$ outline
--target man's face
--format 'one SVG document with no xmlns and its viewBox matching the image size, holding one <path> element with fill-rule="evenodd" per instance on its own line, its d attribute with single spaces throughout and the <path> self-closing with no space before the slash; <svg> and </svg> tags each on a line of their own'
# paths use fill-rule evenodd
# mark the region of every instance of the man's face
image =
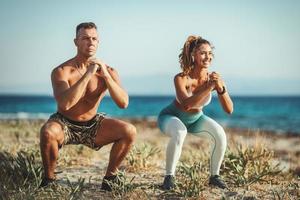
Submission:
<svg viewBox="0 0 300 200">
<path fill-rule="evenodd" d="M 78 33 L 77 36 L 74 41 L 75 41 L 75 45 L 76 45 L 78 50 L 78 54 L 80 54 L 86 57 L 93 57 L 96 53 L 98 47 L 99 41 L 99 39 L 97 31 L 95 28 L 86 28 L 88 29 L 81 28 Z"/>
</svg>

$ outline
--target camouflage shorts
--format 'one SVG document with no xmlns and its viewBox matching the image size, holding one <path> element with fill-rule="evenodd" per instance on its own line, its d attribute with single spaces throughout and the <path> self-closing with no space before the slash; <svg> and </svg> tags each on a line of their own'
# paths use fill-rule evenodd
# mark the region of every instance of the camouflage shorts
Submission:
<svg viewBox="0 0 300 200">
<path fill-rule="evenodd" d="M 87 146 L 95 150 L 99 150 L 102 146 L 96 146 L 95 144 L 95 140 L 98 128 L 100 126 L 105 114 L 101 113 L 96 114 L 91 120 L 84 122 L 79 122 L 68 119 L 61 114 L 57 112 L 57 113 L 52 114 L 49 119 L 49 121 L 55 121 L 61 124 L 63 128 L 64 132 L 64 141 L 62 145 L 60 148 L 64 145 L 71 144 L 82 144 Z"/>
</svg>

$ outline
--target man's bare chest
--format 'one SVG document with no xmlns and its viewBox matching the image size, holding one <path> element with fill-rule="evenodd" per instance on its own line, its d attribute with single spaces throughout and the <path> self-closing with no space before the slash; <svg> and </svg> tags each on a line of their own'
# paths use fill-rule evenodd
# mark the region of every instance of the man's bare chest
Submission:
<svg viewBox="0 0 300 200">
<path fill-rule="evenodd" d="M 95 76 L 91 78 L 84 89 L 81 99 L 81 100 L 88 101 L 93 101 L 99 99 L 100 96 L 105 92 L 106 88 L 107 88 L 104 80 L 96 76 Z M 70 87 L 71 87 L 76 84 L 81 79 L 71 79 L 73 80 L 69 80 Z"/>
</svg>

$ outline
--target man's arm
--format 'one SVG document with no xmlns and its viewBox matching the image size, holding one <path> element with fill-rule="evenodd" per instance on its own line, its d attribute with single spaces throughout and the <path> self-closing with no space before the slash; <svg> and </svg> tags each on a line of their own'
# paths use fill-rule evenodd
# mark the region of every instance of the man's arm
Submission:
<svg viewBox="0 0 300 200">
<path fill-rule="evenodd" d="M 120 79 L 118 74 L 117 71 L 112 68 L 108 67 L 106 67 L 107 72 L 108 70 L 109 76 L 103 76 L 104 79 L 106 83 L 110 95 L 117 105 L 121 108 L 125 108 L 128 106 L 129 102 L 129 98 L 127 93 L 121 86 Z M 101 71 L 103 69 L 102 67 Z"/>
<path fill-rule="evenodd" d="M 95 64 L 95 66 L 99 66 L 98 71 L 95 73 L 100 77 L 102 77 L 105 81 L 108 90 L 110 94 L 110 95 L 116 104 L 121 108 L 125 108 L 127 107 L 129 102 L 129 98 L 127 93 L 121 86 L 120 79 L 118 74 L 117 71 L 110 67 L 105 64 L 102 60 L 95 58 L 90 60 L 90 64 Z"/>
<path fill-rule="evenodd" d="M 68 82 L 67 76 L 64 71 L 60 68 L 55 68 L 57 69 L 54 69 L 51 75 L 52 85 L 55 99 L 56 99 L 59 108 L 65 111 L 66 111 L 73 107 L 79 100 L 82 96 L 90 79 L 93 73 L 89 70 L 84 74 L 78 82 L 70 87 L 69 83 Z"/>
<path fill-rule="evenodd" d="M 97 75 L 103 78 L 104 79 L 108 90 L 111 97 L 118 106 L 118 107 L 122 108 L 126 108 L 127 107 L 129 102 L 129 98 L 127 93 L 121 86 L 120 79 L 118 74 L 116 70 L 110 67 L 109 67 L 101 61 L 100 60 L 96 60 L 98 61 L 97 63 L 99 66 L 100 70 L 97 71 Z"/>
</svg>

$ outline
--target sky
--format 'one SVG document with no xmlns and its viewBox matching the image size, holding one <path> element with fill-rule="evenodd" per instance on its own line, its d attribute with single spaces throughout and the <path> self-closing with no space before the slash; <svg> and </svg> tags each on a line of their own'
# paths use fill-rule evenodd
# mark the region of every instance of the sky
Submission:
<svg viewBox="0 0 300 200">
<path fill-rule="evenodd" d="M 176 0 L 168 1 L 153 0 L 149 1 L 130 0 L 118 1 L 111 0 L 105 1 L 76 1 L 0 0 L 0 94 L 21 94 L 52 95 L 52 90 L 50 76 L 52 69 L 76 55 L 76 50 L 73 40 L 75 36 L 75 28 L 79 23 L 91 21 L 97 24 L 100 37 L 100 45 L 96 56 L 116 69 L 120 76 L 123 87 L 127 90 L 130 95 L 174 95 L 173 76 L 180 72 L 178 56 L 185 41 L 189 35 L 198 35 L 210 41 L 214 46 L 215 58 L 209 70 L 219 72 L 224 80 L 230 95 L 300 95 L 300 1 L 294 0 L 256 0 L 248 1 L 244 0 L 212 1 L 193 0 L 183 1 Z"/>
</svg>

